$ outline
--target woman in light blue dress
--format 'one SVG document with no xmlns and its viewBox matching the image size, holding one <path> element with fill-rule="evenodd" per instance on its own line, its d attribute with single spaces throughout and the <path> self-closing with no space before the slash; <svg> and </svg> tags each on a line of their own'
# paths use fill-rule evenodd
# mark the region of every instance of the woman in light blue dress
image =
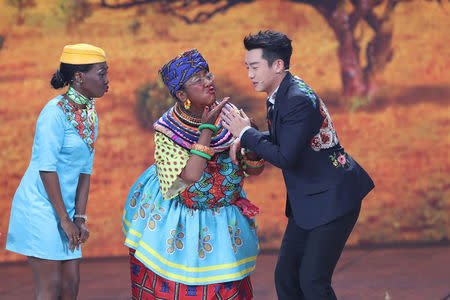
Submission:
<svg viewBox="0 0 450 300">
<path fill-rule="evenodd" d="M 51 83 L 56 90 L 69 84 L 67 92 L 49 101 L 45 106 L 38 117 L 30 164 L 25 173 L 16 192 L 13 200 L 6 246 L 7 250 L 27 256 L 32 272 L 35 285 L 35 299 L 76 299 L 78 293 L 79 273 L 79 259 L 81 255 L 80 244 L 86 242 L 90 234 L 84 223 L 87 219 L 85 212 L 87 203 L 94 155 L 94 145 L 97 135 L 98 121 L 94 105 L 94 98 L 102 97 L 108 88 L 106 56 L 102 49 L 88 44 L 65 45 L 62 55 L 60 67 L 53 76 Z"/>
</svg>

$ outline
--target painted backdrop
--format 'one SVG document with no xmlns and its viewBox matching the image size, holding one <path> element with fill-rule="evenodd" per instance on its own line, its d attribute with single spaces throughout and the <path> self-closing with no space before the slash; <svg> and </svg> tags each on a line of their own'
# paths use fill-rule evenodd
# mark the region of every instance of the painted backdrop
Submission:
<svg viewBox="0 0 450 300">
<path fill-rule="evenodd" d="M 19 1 L 1 1 L 0 6 L 0 175 L 0 262 L 24 258 L 4 251 L 12 198 L 30 159 L 36 120 L 46 102 L 61 92 L 52 89 L 49 82 L 58 65 L 59 56 L 64 45 L 82 42 L 95 44 L 105 49 L 109 65 L 110 91 L 98 101 L 99 131 L 87 215 L 91 236 L 83 251 L 87 257 L 126 255 L 121 228 L 122 209 L 130 187 L 137 178 L 153 161 L 153 133 L 148 129 L 154 112 L 167 106 L 167 94 L 161 94 L 156 71 L 162 64 L 184 50 L 195 47 L 204 55 L 216 75 L 218 88 L 222 96 L 229 96 L 264 126 L 265 96 L 253 91 L 243 63 L 245 52 L 242 42 L 244 36 L 262 29 L 272 29 L 286 32 L 293 41 L 294 52 L 291 62 L 291 71 L 304 79 L 327 103 L 340 139 L 346 149 L 373 177 L 376 187 L 364 201 L 360 217 L 348 245 L 390 244 L 447 242 L 449 235 L 450 140 L 449 135 L 450 66 L 449 35 L 450 21 L 448 17 L 450 6 L 445 2 L 414 1 L 397 5 L 389 20 L 392 34 L 390 58 L 384 54 L 384 64 L 372 81 L 370 95 L 348 93 L 346 98 L 338 52 L 342 45 L 326 18 L 312 6 L 294 1 L 233 1 L 238 3 L 230 6 L 231 1 L 218 1 L 185 9 L 173 5 L 165 8 L 156 1 L 141 5 L 125 5 L 136 1 L 75 1 L 88 6 L 69 6 L 74 1 L 43 0 L 22 2 L 27 4 L 20 11 L 16 5 Z M 284 214 L 285 193 L 281 172 L 270 165 L 260 177 L 249 179 L 246 188 L 249 198 L 262 208 L 258 219 L 262 250 L 278 249 L 286 221 Z M 362 49 L 355 57 L 364 65 L 370 60 L 363 51 L 373 37 L 373 29 L 362 21 L 353 31 L 354 40 Z M 136 109 L 139 103 L 148 110 Z M 381 6 L 376 12 L 384 12 Z"/>
</svg>

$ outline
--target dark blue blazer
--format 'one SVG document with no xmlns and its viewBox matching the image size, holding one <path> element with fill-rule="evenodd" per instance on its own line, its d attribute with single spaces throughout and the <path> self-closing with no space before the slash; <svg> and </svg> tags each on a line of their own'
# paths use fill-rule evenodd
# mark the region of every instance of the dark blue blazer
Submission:
<svg viewBox="0 0 450 300">
<path fill-rule="evenodd" d="M 286 213 L 288 217 L 293 216 L 297 225 L 305 229 L 310 229 L 327 223 L 360 206 L 362 200 L 374 187 L 374 183 L 366 172 L 351 156 L 346 153 L 340 144 L 329 114 L 324 104 L 309 86 L 300 79 L 288 73 L 282 81 L 277 92 L 272 116 L 270 133 L 266 132 L 260 132 L 253 128 L 247 130 L 241 137 L 241 146 L 252 150 L 264 159 L 282 170 L 284 177 L 287 193 Z"/>
</svg>

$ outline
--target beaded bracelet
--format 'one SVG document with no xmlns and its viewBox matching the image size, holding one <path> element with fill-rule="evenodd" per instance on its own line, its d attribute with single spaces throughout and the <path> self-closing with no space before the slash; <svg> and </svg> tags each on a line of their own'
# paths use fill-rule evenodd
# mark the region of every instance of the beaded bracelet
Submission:
<svg viewBox="0 0 450 300">
<path fill-rule="evenodd" d="M 212 157 L 215 153 L 214 149 L 210 147 L 200 144 L 197 143 L 192 145 L 191 149 L 202 152 Z"/>
<path fill-rule="evenodd" d="M 263 160 L 265 159 L 261 159 L 257 161 L 248 160 L 244 160 L 244 162 L 248 167 L 255 168 L 259 168 L 263 166 L 264 166 L 265 161 Z"/>
<path fill-rule="evenodd" d="M 87 215 L 83 214 L 75 214 L 73 218 L 76 219 L 74 218 L 79 218 L 84 219 L 85 223 L 87 220 Z"/>
<path fill-rule="evenodd" d="M 198 128 L 200 132 L 204 129 L 208 129 L 212 130 L 214 134 L 216 134 L 218 130 L 218 129 L 215 125 L 211 124 L 201 124 Z"/>
<path fill-rule="evenodd" d="M 197 150 L 192 149 L 189 151 L 193 154 L 197 154 L 196 155 L 200 156 L 209 160 L 211 159 L 211 156 L 207 154 Z"/>
</svg>

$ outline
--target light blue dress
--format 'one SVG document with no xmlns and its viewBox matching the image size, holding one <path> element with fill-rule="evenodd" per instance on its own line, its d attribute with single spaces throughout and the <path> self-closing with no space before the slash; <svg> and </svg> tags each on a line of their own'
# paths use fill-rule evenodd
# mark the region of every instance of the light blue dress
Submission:
<svg viewBox="0 0 450 300">
<path fill-rule="evenodd" d="M 15 194 L 12 205 L 6 246 L 7 250 L 28 256 L 51 260 L 67 260 L 81 258 L 81 248 L 72 252 L 69 248 L 69 241 L 61 226 L 59 218 L 50 201 L 40 177 L 39 171 L 56 171 L 59 178 L 63 200 L 70 218 L 75 214 L 75 197 L 80 173 L 91 174 L 95 150 L 91 152 L 87 144 L 79 134 L 61 107 L 57 105 L 63 96 L 58 96 L 48 102 L 38 117 L 30 164 L 25 173 Z M 97 124 L 95 130 L 95 139 L 97 134 Z M 95 124 L 99 123 L 95 118 Z"/>
</svg>

